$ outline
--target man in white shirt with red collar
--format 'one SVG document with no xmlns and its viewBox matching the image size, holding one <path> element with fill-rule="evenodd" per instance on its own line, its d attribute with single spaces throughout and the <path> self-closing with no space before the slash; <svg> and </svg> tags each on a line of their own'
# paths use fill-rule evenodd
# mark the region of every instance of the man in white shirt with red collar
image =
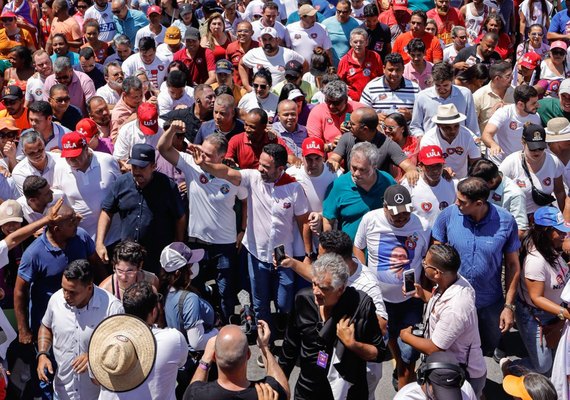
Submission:
<svg viewBox="0 0 570 400">
<path fill-rule="evenodd" d="M 280 245 L 284 245 L 285 253 L 295 255 L 293 247 L 295 230 L 298 229 L 302 235 L 306 254 L 305 261 L 310 262 L 307 256 L 312 252 L 311 236 L 308 224 L 309 208 L 307 198 L 300 184 L 292 177 L 285 172 L 287 157 L 287 150 L 281 144 L 269 144 L 264 147 L 259 160 L 258 170 L 234 170 L 220 163 L 216 164 L 205 161 L 203 153 L 199 148 L 193 146 L 191 149 L 194 160 L 204 171 L 218 178 L 224 179 L 235 185 L 239 185 L 248 189 L 247 228 L 242 242 L 247 250 L 248 265 L 253 297 L 253 303 L 257 319 L 271 322 L 270 301 L 274 296 L 278 311 L 283 314 L 288 314 L 292 309 L 294 297 L 294 273 L 291 269 L 280 267 L 274 273 L 273 258 L 274 249 Z M 277 294 L 273 291 L 277 285 Z"/>
</svg>

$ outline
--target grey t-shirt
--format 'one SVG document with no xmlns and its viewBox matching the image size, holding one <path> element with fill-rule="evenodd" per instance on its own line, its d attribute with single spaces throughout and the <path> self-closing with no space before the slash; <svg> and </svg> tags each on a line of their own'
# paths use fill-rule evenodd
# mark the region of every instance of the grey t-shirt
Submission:
<svg viewBox="0 0 570 400">
<path fill-rule="evenodd" d="M 379 148 L 380 156 L 377 168 L 386 172 L 390 172 L 390 164 L 392 163 L 398 165 L 407 158 L 400 146 L 390 138 L 379 132 L 377 132 L 376 136 L 372 139 L 371 143 L 375 145 Z M 348 169 L 350 154 L 354 145 L 357 143 L 356 139 L 351 132 L 345 132 L 339 140 L 334 152 L 343 158 L 346 168 Z"/>
</svg>

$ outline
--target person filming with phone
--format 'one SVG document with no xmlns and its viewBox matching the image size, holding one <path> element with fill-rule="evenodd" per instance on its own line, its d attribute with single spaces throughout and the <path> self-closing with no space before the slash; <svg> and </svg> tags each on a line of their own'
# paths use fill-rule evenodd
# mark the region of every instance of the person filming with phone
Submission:
<svg viewBox="0 0 570 400">
<path fill-rule="evenodd" d="M 467 378 L 478 398 L 482 395 L 486 380 L 486 366 L 481 348 L 475 299 L 475 291 L 468 281 L 458 273 L 461 262 L 458 252 L 452 246 L 444 244 L 435 244 L 430 247 L 422 264 L 425 276 L 436 285 L 433 291 L 424 289 L 416 283 L 414 297 L 419 299 L 428 304 L 425 312 L 423 329 L 415 329 L 411 326 L 402 329 L 400 333 L 400 339 L 415 349 L 428 356 L 435 352 L 446 351 L 455 355 L 461 367 L 465 369 Z"/>
</svg>

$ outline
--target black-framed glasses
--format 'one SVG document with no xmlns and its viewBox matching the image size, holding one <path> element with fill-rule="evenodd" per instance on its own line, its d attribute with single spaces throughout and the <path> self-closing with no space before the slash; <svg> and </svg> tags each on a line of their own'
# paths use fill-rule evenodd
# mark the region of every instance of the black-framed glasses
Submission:
<svg viewBox="0 0 570 400">
<path fill-rule="evenodd" d="M 65 96 L 67 97 L 51 98 L 57 103 L 61 103 L 59 104 L 65 103 L 70 101 L 70 97 L 69 96 Z"/>
<path fill-rule="evenodd" d="M 263 84 L 258 84 L 254 83 L 253 86 L 256 89 L 260 88 L 259 89 L 263 90 L 267 89 L 267 86 L 269 85 Z"/>
<path fill-rule="evenodd" d="M 344 15 L 349 14 L 352 12 L 349 10 L 338 10 L 337 8 L 336 13 L 339 14 Z"/>
</svg>

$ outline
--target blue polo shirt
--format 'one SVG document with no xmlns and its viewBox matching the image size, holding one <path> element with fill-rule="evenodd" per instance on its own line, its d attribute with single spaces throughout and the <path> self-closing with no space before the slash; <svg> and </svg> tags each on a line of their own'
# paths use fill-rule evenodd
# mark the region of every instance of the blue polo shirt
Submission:
<svg viewBox="0 0 570 400">
<path fill-rule="evenodd" d="M 37 333 L 43 316 L 46 310 L 51 295 L 61 288 L 61 284 L 63 272 L 70 262 L 80 259 L 87 259 L 95 253 L 95 244 L 87 232 L 81 228 L 77 228 L 76 236 L 68 240 L 66 247 L 62 249 L 54 246 L 48 240 L 45 232 L 33 242 L 23 253 L 18 270 L 18 276 L 31 285 L 30 292 L 30 325 L 32 332 Z"/>
<path fill-rule="evenodd" d="M 566 34 L 569 27 L 566 26 L 570 23 L 570 11 L 565 9 L 557 13 L 552 17 L 548 31 L 549 32 L 557 33 L 562 34 Z"/>
<path fill-rule="evenodd" d="M 375 184 L 368 192 L 357 186 L 354 182 L 350 173 L 346 173 L 334 181 L 325 198 L 323 205 L 323 216 L 330 220 L 336 219 L 341 230 L 348 234 L 352 240 L 354 240 L 358 227 L 363 216 L 369 211 L 383 207 L 384 193 L 387 187 L 396 183 L 393 177 L 384 171 L 377 170 L 378 177 Z"/>
<path fill-rule="evenodd" d="M 133 48 L 135 45 L 135 41 L 137 32 L 142 28 L 149 25 L 149 21 L 143 12 L 138 10 L 129 9 L 124 20 L 119 19 L 116 15 L 112 16 L 115 23 L 117 35 L 125 34 L 129 39 Z"/>
<path fill-rule="evenodd" d="M 476 307 L 481 308 L 494 304 L 503 298 L 503 291 L 501 283 L 501 276 L 503 257 L 506 254 L 518 251 L 520 244 L 517 225 L 513 216 L 504 208 L 489 204 L 489 210 L 486 216 L 478 223 L 469 217 L 462 214 L 456 204 L 445 208 L 438 217 L 432 229 L 432 235 L 435 240 L 452 245 L 460 253 L 461 261 L 460 274 L 468 280 L 475 290 L 476 296 Z"/>
</svg>

